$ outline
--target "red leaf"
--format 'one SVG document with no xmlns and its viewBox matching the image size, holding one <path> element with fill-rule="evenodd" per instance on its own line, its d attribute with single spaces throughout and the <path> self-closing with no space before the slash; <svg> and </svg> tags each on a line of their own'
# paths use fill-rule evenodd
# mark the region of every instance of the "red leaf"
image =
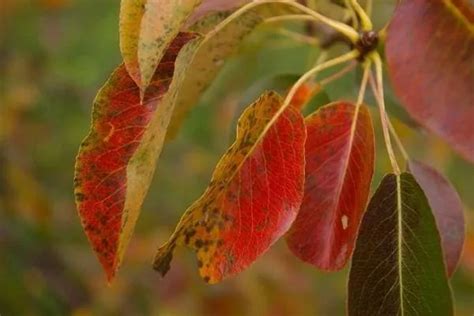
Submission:
<svg viewBox="0 0 474 316">
<path fill-rule="evenodd" d="M 89 134 L 82 144 L 76 161 L 75 190 L 77 206 L 85 231 L 105 270 L 109 281 L 113 278 L 132 233 L 143 200 L 150 183 L 171 115 L 175 93 L 167 93 L 176 89 L 176 80 L 180 82 L 186 60 L 179 61 L 192 53 L 192 49 L 182 48 L 197 35 L 189 33 L 181 33 L 170 46 L 162 60 L 145 95 L 144 102 L 140 104 L 140 90 L 128 73 L 124 65 L 118 67 L 96 97 L 94 104 L 92 128 Z"/>
<path fill-rule="evenodd" d="M 293 253 L 304 261 L 310 263 L 323 270 L 337 270 L 342 268 L 351 256 L 359 226 L 360 220 L 365 209 L 367 201 L 374 168 L 374 134 L 370 114 L 366 106 L 361 106 L 357 115 L 354 104 L 339 102 L 327 105 L 306 119 L 307 132 L 306 151 L 306 178 L 304 198 L 299 214 L 287 236 L 287 240 L 289 247 Z"/>
<path fill-rule="evenodd" d="M 316 83 L 312 83 L 314 84 L 304 84 L 299 87 L 296 92 L 291 101 L 291 104 L 299 109 L 302 109 L 310 100 L 314 95 L 318 94 L 321 90 L 321 86 Z"/>
<path fill-rule="evenodd" d="M 281 98 L 274 93 L 267 93 L 262 96 L 243 113 L 239 121 L 236 140 L 219 162 L 208 188 L 200 198 L 189 207 L 168 242 L 159 249 L 153 266 L 163 275 L 168 271 L 173 251 L 177 244 L 188 246 L 196 251 L 200 273 L 204 280 L 210 283 L 216 283 L 228 276 L 236 274 L 248 266 L 286 232 L 296 217 L 303 195 L 304 169 L 304 143 L 306 135 L 303 118 L 297 109 L 291 106 L 276 116 L 282 104 Z"/>
<path fill-rule="evenodd" d="M 450 145 L 467 159 L 474 163 L 474 133 L 472 127 L 472 121 L 474 117 L 474 94 L 472 89 L 474 81 L 474 12 L 464 0 L 404 0 L 398 7 L 388 30 L 386 50 L 388 64 L 394 90 L 408 111 L 418 122 L 446 140 Z"/>
<path fill-rule="evenodd" d="M 426 196 L 434 214 L 442 242 L 442 246 L 448 274 L 450 276 L 454 273 L 460 259 L 465 237 L 465 226 L 463 210 L 463 206 L 459 196 L 447 179 L 442 176 L 439 172 L 429 166 L 417 161 L 410 161 L 409 166 L 410 170 L 422 188 Z"/>
</svg>

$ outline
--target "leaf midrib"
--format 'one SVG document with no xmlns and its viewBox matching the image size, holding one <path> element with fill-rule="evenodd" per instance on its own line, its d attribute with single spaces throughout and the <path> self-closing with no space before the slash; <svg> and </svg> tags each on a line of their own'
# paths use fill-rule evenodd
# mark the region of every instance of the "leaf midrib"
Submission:
<svg viewBox="0 0 474 316">
<path fill-rule="evenodd" d="M 396 177 L 397 202 L 397 206 L 396 204 L 398 215 L 397 217 L 398 221 L 397 225 L 398 227 L 398 264 L 399 284 L 400 290 L 399 288 L 400 302 L 400 311 L 402 316 L 404 315 L 403 292 L 403 277 L 402 258 L 403 252 L 402 254 L 403 238 L 403 226 L 402 228 L 403 220 L 402 207 L 401 184 L 401 179 L 399 174 L 397 174 Z"/>
<path fill-rule="evenodd" d="M 474 24 L 470 22 L 466 15 L 462 12 L 460 8 L 455 5 L 452 1 L 448 0 L 444 0 L 443 2 L 448 11 L 450 11 L 455 18 L 461 21 L 461 22 L 466 28 L 470 33 L 471 37 L 474 37 Z M 467 3 L 467 7 L 471 4 Z M 469 6 L 467 9 L 469 10 Z"/>
</svg>

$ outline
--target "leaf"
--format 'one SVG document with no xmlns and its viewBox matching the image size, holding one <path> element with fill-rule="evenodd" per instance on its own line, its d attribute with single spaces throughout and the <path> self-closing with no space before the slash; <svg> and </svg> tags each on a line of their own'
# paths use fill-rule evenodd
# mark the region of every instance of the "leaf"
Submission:
<svg viewBox="0 0 474 316">
<path fill-rule="evenodd" d="M 164 276 L 169 269 L 175 245 L 186 245 L 196 251 L 200 273 L 206 282 L 216 283 L 228 276 L 237 274 L 248 266 L 286 232 L 297 215 L 303 195 L 304 171 L 304 143 L 306 136 L 303 118 L 299 112 L 291 106 L 284 110 L 281 115 L 276 116 L 282 104 L 281 98 L 275 93 L 267 92 L 248 108 L 244 111 L 238 123 L 236 141 L 223 156 L 217 166 L 209 186 L 201 197 L 189 207 L 168 242 L 159 249 L 153 267 Z"/>
<path fill-rule="evenodd" d="M 200 4 L 201 0 L 183 0 L 179 1 L 161 0 L 121 0 L 120 17 L 120 48 L 127 69 L 130 75 L 141 89 L 143 94 L 153 77 L 154 73 L 168 46 L 177 35 L 188 16 L 192 13 L 196 6 Z"/>
<path fill-rule="evenodd" d="M 301 110 L 302 110 L 305 105 L 316 95 L 320 92 L 322 88 L 319 84 L 315 83 L 307 83 L 309 84 L 304 84 L 299 87 L 296 92 L 291 101 L 291 105 L 296 107 Z"/>
<path fill-rule="evenodd" d="M 368 209 L 363 218 L 353 257 L 349 278 L 348 309 L 350 315 L 417 315 L 444 316 L 453 315 L 452 297 L 445 270 L 439 236 L 434 218 L 427 200 L 421 188 L 411 174 L 405 172 L 399 176 L 392 174 L 385 176 L 369 204 Z"/>
<path fill-rule="evenodd" d="M 416 121 L 447 141 L 453 148 L 470 161 L 474 163 L 474 134 L 471 127 L 474 114 L 474 93 L 472 93 L 472 84 L 474 80 L 474 12 L 467 2 L 460 0 L 405 0 L 398 6 L 388 31 L 386 50 L 389 71 L 394 90 L 409 113 Z"/>
<path fill-rule="evenodd" d="M 118 67 L 98 94 L 94 102 L 91 132 L 82 143 L 76 160 L 75 183 L 75 192 L 77 207 L 86 233 L 110 281 L 113 277 L 120 264 L 126 247 L 131 237 L 142 203 L 151 181 L 157 159 L 161 151 L 166 130 L 172 112 L 177 89 L 182 82 L 184 71 L 199 41 L 197 34 L 187 33 L 180 33 L 167 50 L 144 97 L 143 103 L 140 102 L 140 90 L 127 72 L 124 65 Z"/>
<path fill-rule="evenodd" d="M 409 168 L 425 193 L 433 212 L 441 238 L 444 257 L 448 273 L 448 276 L 452 276 L 457 266 L 460 259 L 465 237 L 465 224 L 462 203 L 458 194 L 449 181 L 433 168 L 418 161 L 412 160 L 409 163 Z"/>
<path fill-rule="evenodd" d="M 201 4 L 197 8 L 188 21 L 192 24 L 213 12 L 220 12 L 229 11 L 241 6 L 246 3 L 250 2 L 250 0 L 203 0 Z"/>
<path fill-rule="evenodd" d="M 300 211 L 287 236 L 287 242 L 290 249 L 295 255 L 304 261 L 310 263 L 323 270 L 338 270 L 343 268 L 352 253 L 361 218 L 364 213 L 369 194 L 371 181 L 374 169 L 374 133 L 370 113 L 367 107 L 362 105 L 357 113 L 353 104 L 345 102 L 336 102 L 325 106 L 306 119 L 307 137 L 306 146 L 306 177 L 304 198 Z"/>
<path fill-rule="evenodd" d="M 230 12 L 221 12 L 207 16 L 194 24 L 190 29 L 194 32 L 205 34 L 212 32 L 216 25 L 224 21 L 225 25 L 211 37 L 201 45 L 187 72 L 185 81 L 182 88 L 179 93 L 176 108 L 171 121 L 168 133 L 167 138 L 171 139 L 175 137 L 185 117 L 197 102 L 202 94 L 209 86 L 215 78 L 228 58 L 237 51 L 239 45 L 245 37 L 268 17 L 292 13 L 296 10 L 287 4 L 278 4 L 264 3 L 231 20 L 225 21 Z"/>
</svg>

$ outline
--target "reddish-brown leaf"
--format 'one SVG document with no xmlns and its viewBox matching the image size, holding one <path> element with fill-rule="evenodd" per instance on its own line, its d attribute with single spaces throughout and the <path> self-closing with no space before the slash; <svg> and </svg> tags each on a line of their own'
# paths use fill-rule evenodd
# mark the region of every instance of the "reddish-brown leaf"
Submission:
<svg viewBox="0 0 474 316">
<path fill-rule="evenodd" d="M 287 236 L 288 245 L 292 252 L 304 261 L 310 263 L 323 270 L 337 270 L 342 268 L 351 256 L 359 226 L 360 220 L 366 206 L 374 167 L 374 134 L 369 109 L 365 106 L 361 106 L 357 114 L 354 104 L 343 102 L 337 102 L 324 107 L 306 119 L 307 132 L 306 151 L 306 178 L 304 198 L 299 214 Z"/>
<path fill-rule="evenodd" d="M 417 161 L 409 161 L 409 168 L 417 181 L 422 188 L 432 209 L 439 231 L 448 275 L 451 276 L 454 272 L 460 259 L 465 237 L 465 227 L 463 210 L 463 206 L 459 196 L 448 180 L 437 171 L 431 167 Z"/>
<path fill-rule="evenodd" d="M 94 102 L 92 127 L 90 132 L 82 144 L 76 161 L 75 192 L 78 210 L 86 233 L 103 266 L 109 281 L 113 278 L 132 233 L 144 198 L 149 186 L 155 168 L 156 160 L 160 153 L 166 131 L 172 112 L 177 89 L 182 81 L 183 73 L 197 45 L 196 35 L 192 33 L 180 33 L 170 46 L 159 65 L 142 103 L 140 101 L 140 90 L 123 65 L 118 67 L 98 94 Z"/>
<path fill-rule="evenodd" d="M 205 192 L 186 212 L 168 242 L 159 249 L 153 266 L 163 275 L 168 271 L 175 245 L 185 245 L 195 250 L 197 254 L 200 274 L 208 283 L 216 283 L 226 277 L 240 272 L 249 265 L 287 231 L 297 215 L 303 196 L 304 170 L 304 144 L 306 135 L 303 118 L 296 108 L 289 106 L 278 117 L 277 114 L 282 104 L 281 98 L 274 93 L 267 93 L 262 96 L 243 113 L 238 124 L 236 141 L 218 163 L 209 186 Z"/>
<path fill-rule="evenodd" d="M 474 82 L 474 12 L 467 2 L 462 0 L 404 0 L 398 7 L 388 30 L 386 49 L 389 71 L 395 91 L 408 111 L 417 121 L 445 139 L 450 145 L 467 159 L 474 163 L 474 133 L 472 127 L 472 121 L 474 117 L 474 94 L 472 89 Z"/>
</svg>

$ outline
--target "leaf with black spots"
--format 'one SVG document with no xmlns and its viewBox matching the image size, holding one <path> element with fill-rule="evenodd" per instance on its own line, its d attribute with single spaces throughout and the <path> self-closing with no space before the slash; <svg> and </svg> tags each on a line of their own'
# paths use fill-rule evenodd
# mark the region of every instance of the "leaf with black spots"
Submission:
<svg viewBox="0 0 474 316">
<path fill-rule="evenodd" d="M 215 170 L 209 186 L 201 197 L 187 209 L 171 238 L 159 249 L 154 262 L 154 268 L 164 275 L 168 271 L 173 252 L 177 245 L 184 245 L 194 249 L 197 255 L 200 274 L 208 283 L 216 283 L 228 276 L 237 274 L 253 262 L 287 231 L 296 217 L 303 195 L 304 173 L 304 145 L 306 134 L 303 118 L 297 109 L 291 106 L 281 110 L 282 100 L 276 93 L 269 92 L 263 95 L 244 111 L 238 123 L 236 140 L 220 160 Z"/>
<path fill-rule="evenodd" d="M 183 81 L 184 71 L 193 55 L 200 39 L 195 33 L 180 33 L 171 44 L 161 61 L 142 101 L 139 88 L 129 74 L 123 64 L 117 68 L 99 92 L 94 102 L 91 129 L 88 135 L 81 145 L 76 161 L 75 178 L 75 192 L 77 207 L 87 236 L 97 254 L 110 282 L 113 278 L 120 264 L 127 245 L 131 237 L 142 204 L 154 173 L 156 161 L 161 151 L 164 139 L 176 98 L 176 91 Z"/>
</svg>

